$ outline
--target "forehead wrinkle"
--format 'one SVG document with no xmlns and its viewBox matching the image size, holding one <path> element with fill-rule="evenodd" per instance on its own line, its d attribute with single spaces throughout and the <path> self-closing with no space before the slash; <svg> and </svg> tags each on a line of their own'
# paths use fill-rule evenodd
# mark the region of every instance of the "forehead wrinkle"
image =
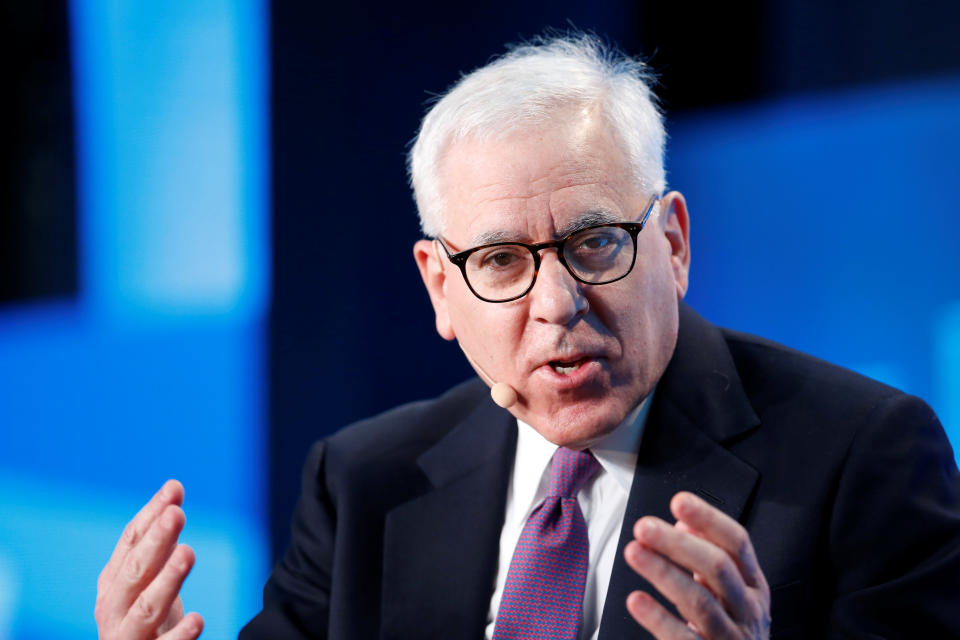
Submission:
<svg viewBox="0 0 960 640">
<path fill-rule="evenodd" d="M 513 200 L 521 200 L 526 201 L 543 195 L 538 193 L 539 194 L 523 195 L 510 195 L 477 199 L 476 204 L 485 204 L 501 202 Z"/>
<path fill-rule="evenodd" d="M 538 191 L 521 195 L 505 195 L 494 197 L 476 199 L 475 204 L 485 204 L 515 200 L 527 202 L 536 198 L 548 196 L 548 205 L 552 210 L 556 207 L 552 204 L 556 196 L 570 189 L 578 189 L 596 186 L 602 188 L 611 188 L 615 193 L 619 194 L 619 190 L 599 180 L 592 181 L 574 182 L 558 187 L 550 186 Z"/>
<path fill-rule="evenodd" d="M 606 182 L 604 171 L 592 162 L 577 158 L 565 166 L 553 167 L 539 176 L 528 176 L 520 178 L 506 166 L 501 169 L 508 174 L 501 179 L 478 185 L 473 190 L 480 195 L 491 189 L 508 191 L 507 195 L 485 198 L 478 198 L 477 203 L 492 202 L 513 199 L 521 199 L 526 200 L 569 188 L 596 185 Z M 544 181 L 548 184 L 539 187 Z M 520 167 L 521 172 L 526 168 Z M 557 189 L 556 184 L 562 185 Z"/>
<path fill-rule="evenodd" d="M 461 197 L 465 196 L 468 215 L 464 227 L 475 231 L 467 242 L 469 247 L 501 242 L 535 243 L 563 237 L 587 226 L 625 220 L 625 211 L 621 211 L 631 185 L 625 184 L 619 167 L 614 167 L 612 172 L 588 150 L 584 153 L 564 153 L 564 162 L 542 170 L 533 170 L 522 163 L 507 163 L 496 166 L 496 174 L 470 186 L 469 179 L 459 184 Z M 536 223 L 541 206 L 546 206 L 548 227 Z M 572 218 L 558 214 L 562 211 L 578 211 L 583 212 Z M 543 237 L 535 229 L 542 229 L 551 236 Z M 545 198 L 543 205 L 537 202 Z"/>
<path fill-rule="evenodd" d="M 528 214 L 524 205 L 535 198 L 547 196 L 547 206 L 553 219 L 556 211 L 573 208 L 570 204 L 555 203 L 560 195 L 569 190 L 598 187 L 598 191 L 589 197 L 592 202 L 583 206 L 584 212 L 577 215 L 558 228 L 554 227 L 553 239 L 561 238 L 588 226 L 623 221 L 623 216 L 618 206 L 610 207 L 610 194 L 604 192 L 609 188 L 619 197 L 619 189 L 603 180 L 592 181 L 568 184 L 558 188 L 551 187 L 536 193 L 527 195 L 509 195 L 474 200 L 475 205 L 514 201 L 519 201 L 517 210 L 513 211 L 513 215 L 525 218 Z M 473 234 L 470 241 L 470 247 L 501 242 L 517 242 L 530 243 L 547 240 L 547 238 L 534 239 L 524 231 L 505 229 L 489 229 Z M 486 212 L 480 211 L 474 215 L 468 225 L 472 227 L 476 220 L 485 216 Z M 616 202 L 618 197 L 614 197 L 612 202 Z"/>
<path fill-rule="evenodd" d="M 553 239 L 563 238 L 588 227 L 622 221 L 622 217 L 603 209 L 598 209 L 585 212 L 576 216 L 554 232 Z M 502 242 L 519 242 L 530 243 L 531 239 L 523 233 L 501 230 L 495 230 L 477 234 L 473 239 L 473 246 L 477 246 Z"/>
<path fill-rule="evenodd" d="M 530 180 L 531 185 L 547 180 L 559 182 L 565 182 L 569 185 L 590 184 L 601 181 L 604 174 L 603 170 L 594 163 L 579 158 L 561 166 L 553 167 L 546 173 Z"/>
</svg>

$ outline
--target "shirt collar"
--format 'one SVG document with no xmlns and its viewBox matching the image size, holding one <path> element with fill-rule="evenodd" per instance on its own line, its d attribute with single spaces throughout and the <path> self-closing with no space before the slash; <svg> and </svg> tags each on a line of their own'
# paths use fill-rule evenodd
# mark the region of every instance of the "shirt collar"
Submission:
<svg viewBox="0 0 960 640">
<path fill-rule="evenodd" d="M 615 429 L 596 443 L 590 450 L 605 471 L 611 474 L 621 488 L 626 492 L 630 491 L 637 458 L 637 453 L 655 389 L 625 417 Z M 517 461 L 523 461 L 523 469 L 514 469 L 514 479 L 515 489 L 519 495 L 532 495 L 536 492 L 546 469 L 558 446 L 545 438 L 530 425 L 518 419 Z"/>
</svg>

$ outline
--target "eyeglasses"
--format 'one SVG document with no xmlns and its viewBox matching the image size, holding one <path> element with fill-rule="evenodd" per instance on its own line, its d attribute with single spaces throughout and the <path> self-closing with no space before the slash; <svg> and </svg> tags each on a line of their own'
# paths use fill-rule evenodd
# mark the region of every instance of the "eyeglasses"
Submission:
<svg viewBox="0 0 960 640">
<path fill-rule="evenodd" d="M 508 302 L 523 297 L 533 288 L 541 265 L 541 251 L 556 247 L 558 259 L 575 280 L 585 284 L 598 285 L 613 283 L 627 276 L 635 264 L 637 252 L 637 236 L 643 229 L 659 197 L 654 195 L 647 205 L 641 220 L 637 222 L 606 223 L 583 228 L 559 240 L 535 244 L 500 242 L 483 245 L 452 254 L 443 240 L 438 237 L 437 242 L 442 246 L 449 260 L 459 268 L 468 287 L 479 299 L 493 303 Z"/>
</svg>

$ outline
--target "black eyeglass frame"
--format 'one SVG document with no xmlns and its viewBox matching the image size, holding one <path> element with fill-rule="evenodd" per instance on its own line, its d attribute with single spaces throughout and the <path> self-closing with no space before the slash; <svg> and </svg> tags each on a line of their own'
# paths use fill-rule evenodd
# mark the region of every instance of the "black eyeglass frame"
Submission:
<svg viewBox="0 0 960 640">
<path fill-rule="evenodd" d="M 575 280 L 583 284 L 596 285 L 608 284 L 621 280 L 630 274 L 636 263 L 637 252 L 637 237 L 644 228 L 660 196 L 654 195 L 646 207 L 644 215 L 639 222 L 613 222 L 590 226 L 577 230 L 561 239 L 535 244 L 508 241 L 485 244 L 452 254 L 441 237 L 435 239 L 444 250 L 448 259 L 459 268 L 466 284 L 472 293 L 480 300 L 491 303 L 506 303 L 522 298 L 530 292 L 535 285 L 541 264 L 541 251 L 556 247 L 558 260 Z M 624 274 L 612 279 L 596 282 L 586 280 L 577 275 L 566 262 L 563 251 L 565 243 L 571 238 L 586 231 L 607 227 L 616 227 L 626 230 L 630 235 L 633 246 L 633 256 L 629 267 Z M 513 246 L 521 246 L 530 251 L 534 261 L 534 272 L 529 286 L 521 294 L 502 300 L 494 300 L 481 296 L 472 286 L 466 272 L 466 264 L 470 255 L 480 250 L 506 245 Z"/>
</svg>

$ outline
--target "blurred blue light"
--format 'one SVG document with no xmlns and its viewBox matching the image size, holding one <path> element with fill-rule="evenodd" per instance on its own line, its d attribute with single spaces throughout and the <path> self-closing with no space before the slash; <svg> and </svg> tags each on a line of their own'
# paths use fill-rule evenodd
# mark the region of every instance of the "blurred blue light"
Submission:
<svg viewBox="0 0 960 640">
<path fill-rule="evenodd" d="M 201 1 L 186 3 L 74 1 L 70 6 L 75 102 L 82 295 L 73 301 L 5 309 L 0 315 L 0 508 L 0 638 L 85 638 L 95 635 L 92 613 L 97 576 L 125 524 L 167 477 L 178 477 L 186 484 L 188 524 L 181 538 L 197 550 L 197 564 L 183 591 L 185 607 L 201 611 L 207 622 L 205 638 L 230 638 L 258 610 L 258 594 L 268 568 L 268 547 L 262 527 L 264 509 L 265 333 L 268 286 L 267 5 L 256 1 Z"/>
<path fill-rule="evenodd" d="M 115 319 L 141 313 L 151 316 L 261 313 L 267 297 L 266 221 L 266 116 L 265 9 L 261 3 L 206 0 L 187 3 L 116 2 L 75 2 L 72 8 L 81 185 L 85 302 L 92 312 Z"/>
<path fill-rule="evenodd" d="M 960 462 L 960 301 L 949 305 L 945 305 L 936 321 L 935 344 L 937 386 L 935 390 L 936 406 L 952 440 L 955 454 Z"/>
<path fill-rule="evenodd" d="M 5 419 L 18 427 L 6 432 L 0 452 L 0 468 L 58 480 L 69 486 L 74 482 L 133 499 L 149 497 L 168 476 L 183 480 L 194 504 L 225 511 L 258 512 L 262 503 L 263 387 L 262 323 L 257 321 L 196 319 L 193 323 L 106 330 L 70 317 L 39 309 L 20 313 L 16 324 L 0 315 L 0 381 Z"/>
</svg>

